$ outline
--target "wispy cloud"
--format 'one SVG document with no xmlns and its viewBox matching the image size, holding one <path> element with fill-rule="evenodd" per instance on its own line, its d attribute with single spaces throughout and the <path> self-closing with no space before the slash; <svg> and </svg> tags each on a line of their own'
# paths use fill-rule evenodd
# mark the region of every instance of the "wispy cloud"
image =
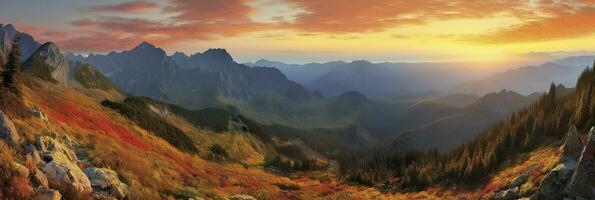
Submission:
<svg viewBox="0 0 595 200">
<path fill-rule="evenodd" d="M 87 7 L 80 9 L 80 11 L 85 13 L 92 12 L 107 12 L 130 13 L 138 13 L 150 10 L 158 9 L 159 8 L 159 4 L 142 0 L 135 0 L 133 1 L 125 2 L 117 4 L 110 4 L 102 5 Z"/>
</svg>

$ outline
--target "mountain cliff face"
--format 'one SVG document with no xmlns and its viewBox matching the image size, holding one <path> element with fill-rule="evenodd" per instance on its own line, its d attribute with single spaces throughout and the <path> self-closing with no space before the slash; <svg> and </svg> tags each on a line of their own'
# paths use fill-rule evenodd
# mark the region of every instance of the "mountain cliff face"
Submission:
<svg viewBox="0 0 595 200">
<path fill-rule="evenodd" d="M 21 52 L 21 56 L 23 62 L 31 56 L 41 45 L 41 44 L 33 39 L 33 37 L 26 33 L 22 33 L 16 30 L 11 24 L 5 25 L 0 24 L 0 56 L 6 63 L 6 58 L 9 52 L 12 47 L 12 43 L 16 37 L 16 36 L 20 36 Z"/>
<path fill-rule="evenodd" d="M 116 90 L 113 84 L 102 74 L 94 69 L 94 67 L 88 64 L 77 61 L 69 61 L 60 51 L 55 43 L 48 42 L 39 47 L 25 62 L 22 70 L 42 79 L 75 87 L 80 86 L 87 89 L 99 89 L 107 91 L 112 89 Z"/>
</svg>

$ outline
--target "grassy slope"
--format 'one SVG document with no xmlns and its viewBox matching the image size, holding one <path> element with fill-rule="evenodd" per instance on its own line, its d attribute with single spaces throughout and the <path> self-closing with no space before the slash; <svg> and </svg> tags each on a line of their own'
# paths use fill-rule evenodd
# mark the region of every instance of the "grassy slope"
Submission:
<svg viewBox="0 0 595 200">
<path fill-rule="evenodd" d="M 374 189 L 346 185 L 330 180 L 323 182 L 317 180 L 305 179 L 291 180 L 287 178 L 268 173 L 259 168 L 247 168 L 241 165 L 233 164 L 222 164 L 205 161 L 199 157 L 181 152 L 163 140 L 144 130 L 114 111 L 100 105 L 100 100 L 89 97 L 80 92 L 61 85 L 47 83 L 36 80 L 34 86 L 23 87 L 25 102 L 30 106 L 36 106 L 49 116 L 50 122 L 45 123 L 38 119 L 34 118 L 24 120 L 14 119 L 15 123 L 28 140 L 32 141 L 35 135 L 46 134 L 51 132 L 61 135 L 68 135 L 79 142 L 95 166 L 106 167 L 116 170 L 123 178 L 125 182 L 133 186 L 133 190 L 137 191 L 156 190 L 163 194 L 178 196 L 185 194 L 194 194 L 204 197 L 228 197 L 233 194 L 248 194 L 261 199 L 277 199 L 298 198 L 315 199 L 319 198 L 330 199 L 358 199 L 372 197 L 367 195 L 382 195 Z M 282 192 L 278 185 L 297 185 L 302 189 L 286 193 Z M 214 134 L 197 129 L 189 131 L 196 138 Z M 217 136 L 209 136 L 211 142 L 230 136 L 225 134 Z M 239 139 L 231 137 L 222 141 Z"/>
</svg>

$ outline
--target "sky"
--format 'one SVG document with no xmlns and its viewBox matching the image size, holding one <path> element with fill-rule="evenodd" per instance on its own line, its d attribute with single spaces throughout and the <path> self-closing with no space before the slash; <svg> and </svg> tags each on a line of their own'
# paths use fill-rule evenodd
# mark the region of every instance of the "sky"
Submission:
<svg viewBox="0 0 595 200">
<path fill-rule="evenodd" d="M 254 61 L 262 58 L 293 63 L 339 60 L 404 61 L 494 61 L 519 59 L 551 52 L 590 52 L 595 49 L 595 0 L 422 0 L 241 0 L 50 0 L 0 0 L 0 24 L 14 24 L 18 30 L 30 33 L 40 42 L 54 41 L 65 51 L 86 54 L 130 49 L 143 41 L 148 41 L 171 53 L 179 51 L 189 54 L 204 51 L 209 48 L 225 48 L 240 62 Z"/>
</svg>

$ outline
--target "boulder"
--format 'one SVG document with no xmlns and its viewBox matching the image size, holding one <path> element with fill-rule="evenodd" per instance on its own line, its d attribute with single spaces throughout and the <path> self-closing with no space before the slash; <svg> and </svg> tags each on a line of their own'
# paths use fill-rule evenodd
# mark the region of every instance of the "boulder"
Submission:
<svg viewBox="0 0 595 200">
<path fill-rule="evenodd" d="M 62 196 L 59 191 L 52 189 L 37 189 L 36 193 L 38 194 L 35 197 L 36 200 L 61 200 Z"/>
<path fill-rule="evenodd" d="M 566 189 L 567 193 L 572 197 L 581 197 L 589 199 L 595 199 L 595 127 L 590 129 L 590 131 L 586 139 L 585 145 L 583 149 L 576 168 L 575 172 L 572 177 Z"/>
<path fill-rule="evenodd" d="M 257 199 L 249 195 L 239 194 L 237 195 L 232 195 L 230 198 L 230 200 L 257 200 Z"/>
<path fill-rule="evenodd" d="M 33 175 L 31 179 L 34 186 L 40 186 L 43 188 L 48 188 L 49 186 L 49 184 L 47 178 L 43 172 L 41 170 L 37 169 L 36 169 L 34 174 Z"/>
<path fill-rule="evenodd" d="M 563 198 L 563 191 L 573 173 L 576 168 L 577 162 L 570 160 L 568 160 L 559 164 L 547 173 L 541 183 L 535 195 L 535 199 L 542 200 L 558 200 Z"/>
<path fill-rule="evenodd" d="M 36 138 L 36 145 L 38 149 L 42 152 L 44 161 L 49 162 L 56 159 L 65 159 L 71 162 L 76 162 L 77 158 L 76 154 L 70 145 L 65 144 L 65 143 L 51 137 L 47 136 L 41 136 Z"/>
<path fill-rule="evenodd" d="M 55 188 L 72 188 L 78 192 L 83 193 L 88 193 L 92 192 L 92 188 L 89 180 L 87 177 L 79 167 L 73 163 L 54 160 L 44 166 L 42 170 L 45 174 L 48 180 L 50 187 Z"/>
<path fill-rule="evenodd" d="M 528 174 L 524 173 L 517 177 L 509 183 L 508 188 L 513 188 L 522 186 L 528 179 L 529 178 Z"/>
<path fill-rule="evenodd" d="M 7 115 L 5 115 L 1 110 L 0 113 L 0 139 L 3 139 L 7 143 L 11 145 L 15 145 L 19 144 L 20 140 L 20 137 L 16 128 L 13 122 L 9 119 Z"/>
<path fill-rule="evenodd" d="M 561 160 L 562 162 L 567 160 L 570 159 L 577 161 L 583 149 L 583 145 L 580 139 L 576 126 L 572 125 L 566 135 L 563 146 L 561 147 L 562 151 Z"/>
<path fill-rule="evenodd" d="M 40 166 L 38 165 L 44 164 L 42 159 L 41 158 L 39 154 L 39 152 L 35 151 L 30 153 L 29 152 L 26 156 L 26 159 L 29 163 L 29 161 L 35 165 L 36 166 Z"/>
<path fill-rule="evenodd" d="M 108 193 L 109 195 L 119 199 L 125 198 L 128 194 L 129 190 L 128 186 L 120 181 L 116 172 L 110 169 L 104 168 L 89 167 L 83 170 L 86 175 L 90 180 L 91 184 L 95 191 L 103 191 Z"/>
<path fill-rule="evenodd" d="M 497 200 L 514 200 L 518 198 L 519 198 L 519 191 L 518 187 L 513 188 L 509 189 L 502 191 L 501 191 L 495 194 L 494 199 Z"/>
<path fill-rule="evenodd" d="M 13 162 L 13 165 L 16 170 L 19 174 L 20 176 L 25 177 L 29 177 L 29 170 L 24 166 L 16 162 Z"/>
<path fill-rule="evenodd" d="M 33 115 L 34 116 L 40 119 L 45 122 L 48 122 L 48 118 L 46 114 L 38 110 L 36 109 L 38 108 L 32 107 L 30 110 Z"/>
</svg>

